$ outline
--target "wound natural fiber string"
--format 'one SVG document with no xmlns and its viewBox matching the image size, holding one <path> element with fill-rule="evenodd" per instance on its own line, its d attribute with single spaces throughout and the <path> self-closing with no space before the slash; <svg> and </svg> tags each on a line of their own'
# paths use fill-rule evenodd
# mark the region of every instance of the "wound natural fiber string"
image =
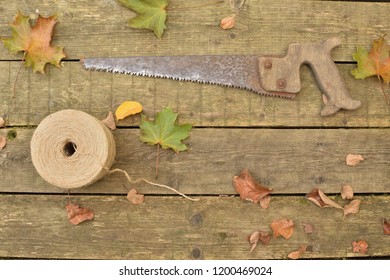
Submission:
<svg viewBox="0 0 390 280">
<path fill-rule="evenodd" d="M 116 152 L 115 142 L 111 131 L 99 120 L 84 112 L 70 109 L 54 113 L 46 117 L 39 125 L 34 133 L 30 144 L 32 161 L 37 171 L 41 177 L 51 184 L 61 188 L 71 189 L 89 185 L 93 183 L 107 175 L 114 161 Z"/>
<path fill-rule="evenodd" d="M 116 153 L 115 141 L 111 132 L 103 122 L 84 112 L 75 110 L 68 109 L 54 113 L 44 118 L 35 131 L 30 144 L 32 161 L 37 171 L 41 177 L 51 184 L 61 188 L 71 189 L 86 186 L 95 182 L 107 175 L 115 173 L 121 173 L 125 175 L 127 180 L 133 184 L 140 182 L 144 182 L 151 185 L 168 189 L 192 201 L 198 201 L 198 199 L 191 198 L 171 187 L 161 184 L 151 182 L 143 178 L 132 180 L 127 172 L 121 169 L 110 169 L 114 161 Z"/>
</svg>

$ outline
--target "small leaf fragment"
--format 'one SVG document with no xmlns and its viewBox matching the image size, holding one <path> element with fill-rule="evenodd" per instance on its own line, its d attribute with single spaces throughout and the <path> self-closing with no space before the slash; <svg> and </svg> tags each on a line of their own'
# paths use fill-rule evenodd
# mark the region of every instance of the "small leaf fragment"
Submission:
<svg viewBox="0 0 390 280">
<path fill-rule="evenodd" d="M 263 245 L 268 245 L 271 239 L 271 235 L 267 232 L 259 231 L 254 231 L 248 238 L 248 240 L 252 246 L 250 252 L 252 252 L 257 246 L 259 240 Z"/>
<path fill-rule="evenodd" d="M 138 102 L 134 101 L 125 101 L 118 107 L 115 113 L 116 118 L 117 120 L 121 120 L 131 115 L 133 115 L 141 112 L 143 109 L 142 105 Z"/>
<path fill-rule="evenodd" d="M 354 166 L 358 165 L 361 161 L 364 161 L 364 159 L 362 155 L 354 154 L 348 154 L 346 158 L 346 164 L 349 166 Z"/>
<path fill-rule="evenodd" d="M 270 226 L 273 231 L 273 235 L 274 237 L 278 237 L 280 235 L 286 239 L 292 238 L 291 237 L 294 231 L 294 224 L 292 220 L 288 219 L 279 219 L 281 220 L 276 220 L 272 222 Z"/>
<path fill-rule="evenodd" d="M 225 30 L 227 30 L 232 29 L 235 25 L 235 17 L 233 16 L 228 16 L 224 18 L 220 21 L 220 27 Z"/>
<path fill-rule="evenodd" d="M 66 206 L 66 209 L 69 222 L 73 224 L 73 225 L 77 225 L 85 221 L 89 220 L 93 220 L 94 216 L 94 214 L 92 210 L 85 208 L 80 207 L 78 204 L 68 202 Z"/>
<path fill-rule="evenodd" d="M 272 191 L 272 190 L 265 187 L 260 184 L 253 178 L 248 169 L 244 169 L 238 176 L 233 176 L 233 182 L 235 189 L 239 194 L 241 199 L 250 201 L 254 203 L 260 203 L 262 208 L 267 208 L 271 199 L 269 195 Z"/>
<path fill-rule="evenodd" d="M 350 185 L 344 185 L 342 186 L 341 195 L 342 199 L 352 199 L 354 194 L 353 189 Z"/>
<path fill-rule="evenodd" d="M 352 200 L 348 205 L 344 206 L 343 211 L 345 216 L 349 214 L 353 214 L 358 213 L 360 206 L 361 200 L 359 199 L 354 199 L 356 200 Z"/>
<path fill-rule="evenodd" d="M 7 143 L 7 138 L 3 136 L 0 136 L 0 150 L 3 150 Z"/>
<path fill-rule="evenodd" d="M 295 260 L 300 259 L 305 252 L 306 252 L 307 246 L 307 245 L 302 244 L 304 245 L 301 245 L 299 249 L 296 251 L 294 251 L 289 254 L 288 253 L 288 258 Z"/>
<path fill-rule="evenodd" d="M 314 232 L 314 228 L 313 225 L 307 223 L 303 223 L 304 231 L 306 234 L 310 234 Z"/>
<path fill-rule="evenodd" d="M 366 254 L 368 249 L 368 244 L 367 242 L 363 240 L 358 240 L 360 241 L 353 241 L 352 244 L 353 248 L 353 252 L 356 253 Z"/>
<path fill-rule="evenodd" d="M 127 195 L 127 199 L 131 202 L 136 205 L 141 204 L 144 202 L 144 195 L 138 193 L 136 189 L 132 188 L 128 193 Z"/>
<path fill-rule="evenodd" d="M 116 125 L 115 118 L 112 112 L 110 111 L 109 110 L 107 117 L 101 121 L 111 130 L 115 130 L 116 129 Z"/>
<path fill-rule="evenodd" d="M 390 233 L 390 223 L 386 220 L 388 219 L 384 219 L 383 224 L 383 230 L 385 235 L 389 235 Z"/>
<path fill-rule="evenodd" d="M 306 195 L 306 198 L 314 203 L 318 206 L 322 208 L 323 207 L 332 207 L 340 209 L 343 209 L 343 207 L 338 204 L 324 194 L 320 189 L 316 188 L 313 188 L 311 192 Z"/>
</svg>

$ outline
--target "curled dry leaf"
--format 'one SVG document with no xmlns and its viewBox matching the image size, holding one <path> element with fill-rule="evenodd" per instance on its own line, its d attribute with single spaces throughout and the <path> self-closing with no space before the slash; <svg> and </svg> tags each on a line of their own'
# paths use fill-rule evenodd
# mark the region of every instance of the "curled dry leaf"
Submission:
<svg viewBox="0 0 390 280">
<path fill-rule="evenodd" d="M 299 249 L 296 251 L 294 251 L 289 254 L 288 253 L 288 258 L 295 260 L 296 260 L 302 257 L 302 255 L 306 252 L 307 246 L 307 245 L 302 244 L 304 245 L 301 245 Z"/>
<path fill-rule="evenodd" d="M 251 252 L 256 248 L 259 241 L 264 245 L 268 245 L 271 239 L 271 237 L 269 233 L 268 232 L 258 231 L 254 231 L 248 238 L 248 240 L 252 246 L 250 252 Z"/>
<path fill-rule="evenodd" d="M 352 242 L 353 250 L 354 253 L 359 253 L 366 254 L 368 249 L 368 244 L 367 242 L 363 240 L 358 240 L 360 241 L 354 241 Z"/>
<path fill-rule="evenodd" d="M 383 224 L 383 228 L 384 234 L 389 235 L 390 233 L 390 223 L 386 220 L 388 219 L 384 219 Z"/>
<path fill-rule="evenodd" d="M 133 101 L 125 101 L 118 107 L 115 113 L 117 120 L 120 120 L 125 118 L 131 115 L 133 115 L 141 112 L 143 108 L 141 104 L 139 102 Z"/>
<path fill-rule="evenodd" d="M 346 164 L 349 166 L 355 166 L 360 163 L 360 162 L 364 160 L 363 156 L 361 155 L 352 154 L 348 154 L 346 158 Z"/>
<path fill-rule="evenodd" d="M 220 21 L 220 27 L 225 30 L 227 30 L 232 29 L 235 25 L 235 17 L 233 16 L 228 16 L 224 18 Z"/>
<path fill-rule="evenodd" d="M 349 214 L 353 214 L 358 213 L 360 206 L 361 200 L 359 199 L 354 199 L 356 200 L 352 200 L 348 205 L 344 206 L 343 211 L 345 216 Z"/>
<path fill-rule="evenodd" d="M 112 130 L 115 130 L 116 128 L 116 124 L 114 116 L 112 112 L 110 111 L 109 110 L 107 117 L 103 120 L 102 121 L 106 126 Z"/>
<path fill-rule="evenodd" d="M 0 128 L 5 127 L 5 119 L 2 117 L 0 117 Z"/>
<path fill-rule="evenodd" d="M 338 204 L 328 197 L 320 190 L 318 188 L 314 188 L 311 192 L 306 195 L 306 198 L 316 204 L 317 206 L 322 207 L 332 207 L 340 209 L 343 209 L 343 207 Z"/>
<path fill-rule="evenodd" d="M 239 194 L 241 199 L 248 200 L 254 203 L 260 203 L 263 208 L 267 208 L 269 206 L 270 198 L 269 194 L 273 191 L 265 187 L 256 182 L 247 169 L 244 169 L 239 176 L 234 176 L 233 181 L 235 189 Z"/>
<path fill-rule="evenodd" d="M 280 235 L 286 239 L 292 238 L 291 237 L 294 231 L 294 224 L 292 220 L 286 219 L 279 219 L 281 220 L 276 220 L 272 222 L 270 226 L 273 231 L 273 235 L 274 237 L 278 237 Z"/>
<path fill-rule="evenodd" d="M 127 195 L 127 199 L 131 202 L 136 205 L 141 204 L 144 202 L 144 195 L 140 194 L 138 194 L 137 190 L 133 188 L 133 189 L 130 190 Z"/>
<path fill-rule="evenodd" d="M 349 185 L 344 185 L 343 187 L 342 185 L 341 196 L 344 199 L 352 199 L 354 194 L 352 187 Z"/>
<path fill-rule="evenodd" d="M 3 136 L 0 136 L 0 150 L 3 150 L 7 143 L 7 139 Z"/>
<path fill-rule="evenodd" d="M 68 202 L 66 206 L 66 209 L 69 222 L 73 224 L 73 225 L 77 225 L 85 221 L 89 220 L 93 220 L 94 216 L 94 214 L 92 210 L 85 208 L 80 207 L 78 204 Z"/>
</svg>

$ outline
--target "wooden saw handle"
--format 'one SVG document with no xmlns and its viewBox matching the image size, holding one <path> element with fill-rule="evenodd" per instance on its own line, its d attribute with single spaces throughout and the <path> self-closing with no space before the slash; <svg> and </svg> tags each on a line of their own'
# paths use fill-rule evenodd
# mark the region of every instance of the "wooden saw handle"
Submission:
<svg viewBox="0 0 390 280">
<path fill-rule="evenodd" d="M 342 109 L 354 110 L 361 106 L 361 102 L 350 97 L 345 83 L 340 74 L 336 65 L 331 58 L 331 50 L 341 44 L 341 38 L 331 38 L 315 43 L 294 43 L 289 45 L 288 51 L 286 57 L 259 57 L 259 63 L 260 83 L 265 90 L 273 92 L 279 92 L 296 93 L 300 91 L 301 87 L 299 70 L 302 64 L 307 64 L 311 67 L 318 85 L 325 96 L 324 100 L 326 100 L 325 105 L 321 112 L 321 116 L 328 116 L 333 114 Z"/>
</svg>

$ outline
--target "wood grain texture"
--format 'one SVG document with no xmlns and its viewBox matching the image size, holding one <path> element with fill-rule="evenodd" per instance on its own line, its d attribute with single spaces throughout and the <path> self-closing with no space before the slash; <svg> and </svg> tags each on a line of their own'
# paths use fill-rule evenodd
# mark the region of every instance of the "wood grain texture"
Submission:
<svg viewBox="0 0 390 280">
<path fill-rule="evenodd" d="M 350 96 L 362 102 L 362 108 L 350 111 L 342 110 L 330 117 L 320 117 L 320 112 L 323 106 L 322 96 L 311 71 L 304 65 L 301 70 L 302 89 L 294 100 L 260 96 L 254 92 L 220 86 L 153 78 L 87 71 L 77 62 L 66 62 L 61 70 L 50 66 L 46 76 L 33 74 L 29 71 L 22 71 L 16 86 L 16 98 L 12 98 L 14 83 L 20 64 L 16 62 L 0 62 L 0 71 L 2 75 L 0 97 L 0 112 L 8 114 L 9 125 L 21 126 L 26 125 L 37 125 L 48 114 L 64 109 L 76 109 L 84 111 L 103 119 L 109 110 L 115 110 L 124 100 L 135 100 L 143 104 L 145 114 L 152 117 L 163 108 L 170 106 L 180 114 L 180 122 L 191 123 L 195 126 L 228 127 L 277 127 L 281 126 L 298 127 L 388 127 L 390 123 L 390 107 L 386 105 L 378 82 L 375 77 L 364 80 L 355 80 L 349 72 L 357 66 L 351 65 L 337 65 L 346 83 Z M 120 122 L 118 126 L 133 126 L 139 124 L 139 117 L 132 117 Z"/>
<path fill-rule="evenodd" d="M 165 150 L 161 152 L 158 183 L 166 184 L 188 194 L 235 194 L 231 178 L 247 167 L 252 172 L 254 177 L 266 186 L 273 188 L 275 193 L 295 193 L 306 194 L 315 186 L 329 193 L 339 193 L 343 184 L 351 184 L 357 193 L 390 193 L 390 145 L 388 140 L 390 131 L 386 129 L 329 129 L 323 130 L 301 129 L 193 129 L 187 142 L 189 151 L 176 154 L 172 151 Z M 6 149 L 0 152 L 0 192 L 47 193 L 65 192 L 64 190 L 49 185 L 38 176 L 31 162 L 29 145 L 33 129 L 18 129 L 16 138 L 8 144 Z M 134 179 L 143 177 L 149 180 L 154 180 L 156 148 L 140 143 L 138 129 L 121 129 L 114 132 L 117 149 L 117 156 L 113 168 L 125 169 Z M 129 186 L 123 175 L 114 174 L 88 187 L 72 190 L 72 193 L 124 193 L 123 184 Z M 362 155 L 366 159 L 355 167 L 346 166 L 345 159 L 349 153 Z M 171 193 L 162 189 L 143 184 L 134 186 L 142 193 Z"/>
<path fill-rule="evenodd" d="M 95 1 L 93 5 L 88 0 L 41 0 L 27 0 L 25 1 L 13 1 L 1 6 L 0 31 L 1 36 L 10 36 L 11 32 L 8 24 L 19 10 L 28 15 L 37 11 L 46 16 L 58 11 L 60 15 L 54 38 L 53 43 L 64 47 L 69 59 L 78 59 L 82 57 L 105 56 L 192 54 L 283 54 L 291 42 L 315 41 L 328 37 L 341 36 L 344 46 L 334 51 L 334 58 L 338 61 L 352 61 L 351 55 L 356 49 L 357 45 L 368 46 L 375 37 L 390 32 L 388 24 L 384 21 L 390 13 L 390 3 L 377 3 L 291 0 L 287 2 L 283 0 L 249 0 L 238 17 L 236 27 L 228 31 L 221 30 L 219 26 L 220 19 L 232 13 L 228 1 L 216 0 L 187 1 L 183 0 L 171 0 L 168 9 L 167 30 L 159 41 L 152 32 L 130 28 L 127 24 L 129 18 L 134 17 L 134 13 L 113 0 Z M 21 59 L 22 55 L 18 56 L 8 54 L 4 48 L 0 48 L 0 59 Z"/>
<path fill-rule="evenodd" d="M 201 197 L 200 202 L 192 202 L 176 197 L 147 197 L 143 205 L 134 206 L 127 201 L 125 197 L 111 196 L 71 196 L 72 200 L 95 211 L 95 220 L 74 226 L 67 221 L 65 207 L 67 196 L 13 195 L 0 195 L 0 243 L 0 257 L 23 258 L 108 259 L 285 259 L 289 253 L 298 249 L 301 244 L 307 244 L 309 249 L 302 258 L 321 258 L 378 257 L 390 255 L 390 240 L 383 232 L 382 226 L 383 218 L 389 216 L 390 200 L 388 196 L 378 196 L 359 197 L 362 201 L 359 213 L 344 217 L 340 209 L 320 208 L 302 197 L 272 197 L 270 209 L 265 210 L 254 204 L 242 201 L 237 197 Z M 294 233 L 291 239 L 273 238 L 268 246 L 259 245 L 252 254 L 246 237 L 256 230 L 272 231 L 269 226 L 272 221 L 282 218 L 292 219 L 295 225 Z M 367 241 L 369 245 L 368 253 L 364 255 L 352 253 L 352 242 L 361 239 Z M 303 223 L 310 223 L 314 228 L 313 234 L 306 234 L 303 229 Z M 44 228 L 45 238 L 41 237 Z"/>
</svg>

